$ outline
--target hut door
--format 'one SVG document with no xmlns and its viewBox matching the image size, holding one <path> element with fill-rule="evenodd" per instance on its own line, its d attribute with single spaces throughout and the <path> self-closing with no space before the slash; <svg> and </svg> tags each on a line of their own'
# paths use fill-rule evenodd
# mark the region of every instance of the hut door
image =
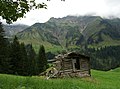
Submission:
<svg viewBox="0 0 120 89">
<path fill-rule="evenodd" d="M 78 71 L 80 68 L 80 60 L 78 59 L 76 59 L 75 67 Z"/>
</svg>

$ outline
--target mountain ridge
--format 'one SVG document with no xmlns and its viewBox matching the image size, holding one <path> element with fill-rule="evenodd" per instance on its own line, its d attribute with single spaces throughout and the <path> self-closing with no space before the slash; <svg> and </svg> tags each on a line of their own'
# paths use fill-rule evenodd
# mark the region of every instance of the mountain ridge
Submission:
<svg viewBox="0 0 120 89">
<path fill-rule="evenodd" d="M 23 42 L 29 43 L 36 44 L 36 43 L 45 45 L 47 44 L 53 46 L 53 45 L 62 47 L 63 48 L 67 48 L 75 46 L 79 46 L 80 47 L 86 45 L 88 45 L 93 46 L 98 45 L 102 46 L 101 43 L 105 45 L 103 46 L 110 45 L 119 45 L 120 43 L 120 28 L 119 30 L 120 24 L 120 19 L 116 18 L 117 19 L 106 19 L 102 18 L 99 16 L 77 16 L 79 17 L 73 16 L 66 16 L 68 17 L 58 18 L 52 18 L 48 21 L 45 23 L 36 23 L 22 31 L 17 34 L 18 38 Z M 110 41 L 114 41 L 112 42 L 109 44 Z M 29 39 L 29 42 L 25 42 L 28 41 Z M 116 42 L 117 44 L 114 43 Z"/>
<path fill-rule="evenodd" d="M 28 27 L 28 25 L 20 24 L 13 25 L 9 25 L 3 24 L 3 27 L 5 31 L 5 34 L 9 37 L 10 37 L 17 34 L 17 33 L 22 31 Z"/>
</svg>

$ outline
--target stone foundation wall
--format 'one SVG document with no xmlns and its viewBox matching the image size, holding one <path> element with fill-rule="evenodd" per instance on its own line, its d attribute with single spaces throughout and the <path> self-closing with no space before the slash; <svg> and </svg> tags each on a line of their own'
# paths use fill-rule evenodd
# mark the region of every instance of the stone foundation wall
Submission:
<svg viewBox="0 0 120 89">
<path fill-rule="evenodd" d="M 89 76 L 89 71 L 78 71 L 76 72 L 71 71 L 67 72 L 62 72 L 58 73 L 58 77 L 89 77 L 90 75 Z"/>
</svg>

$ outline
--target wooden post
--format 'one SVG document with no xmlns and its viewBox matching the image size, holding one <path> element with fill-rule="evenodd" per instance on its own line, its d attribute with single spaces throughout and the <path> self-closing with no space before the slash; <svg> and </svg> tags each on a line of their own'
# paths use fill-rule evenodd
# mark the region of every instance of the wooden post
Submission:
<svg viewBox="0 0 120 89">
<path fill-rule="evenodd" d="M 72 59 L 72 64 L 73 70 L 75 73 L 75 59 Z"/>
</svg>

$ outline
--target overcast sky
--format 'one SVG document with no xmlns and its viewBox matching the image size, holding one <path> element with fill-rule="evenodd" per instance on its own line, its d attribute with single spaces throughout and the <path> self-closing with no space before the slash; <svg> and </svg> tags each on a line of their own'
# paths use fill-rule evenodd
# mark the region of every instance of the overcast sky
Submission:
<svg viewBox="0 0 120 89">
<path fill-rule="evenodd" d="M 69 15 L 78 15 L 76 16 L 83 15 L 95 15 L 105 17 L 115 16 L 116 17 L 120 17 L 120 0 L 65 0 L 65 2 L 60 0 L 53 0 L 49 1 L 45 0 L 36 0 L 37 2 L 42 1 L 47 4 L 47 9 L 42 9 L 30 11 L 30 12 L 26 14 L 26 18 L 24 18 L 20 20 L 19 20 L 15 23 L 20 23 L 24 24 L 31 25 L 37 22 L 43 23 L 49 20 L 49 18 L 53 17 L 57 18 L 62 17 Z"/>
</svg>

